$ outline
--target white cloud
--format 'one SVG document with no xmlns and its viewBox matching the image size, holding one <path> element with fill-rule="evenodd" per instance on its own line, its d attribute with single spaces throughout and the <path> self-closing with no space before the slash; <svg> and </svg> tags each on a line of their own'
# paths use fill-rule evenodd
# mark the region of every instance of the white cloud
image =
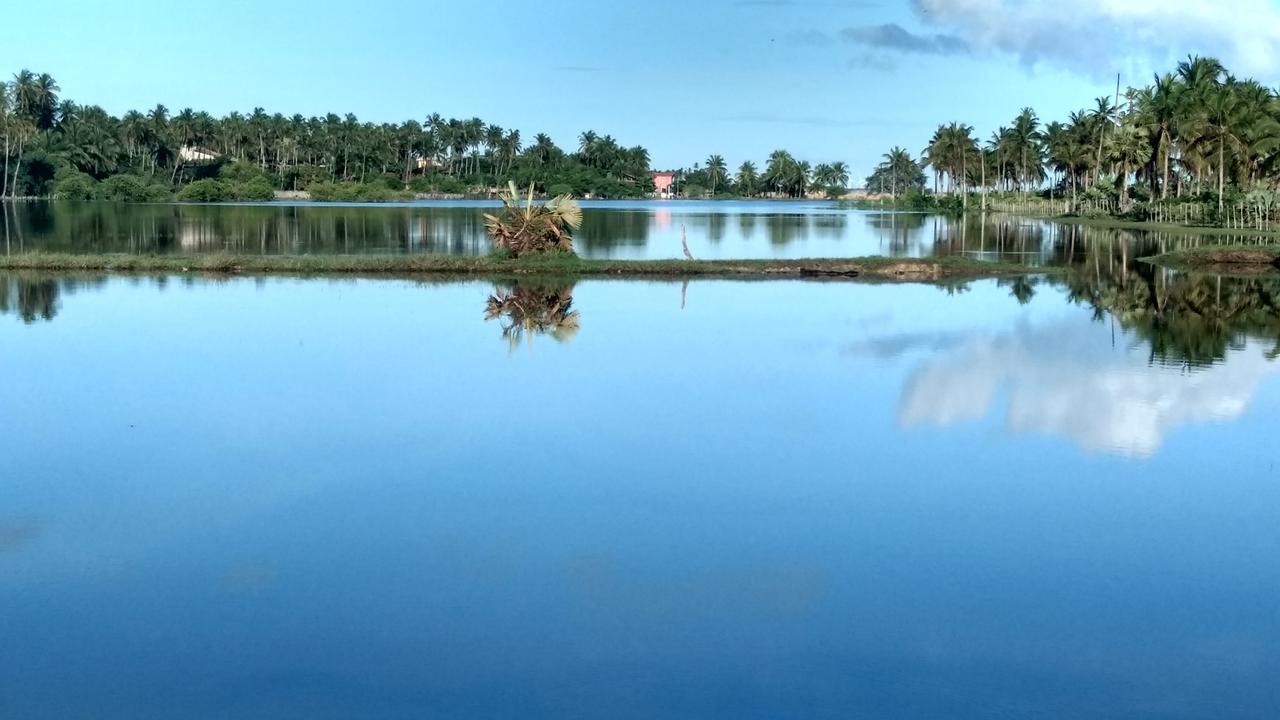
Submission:
<svg viewBox="0 0 1280 720">
<path fill-rule="evenodd" d="M 1070 3 L 1059 0 L 912 0 L 923 23 L 956 36 L 976 51 L 1011 53 L 1030 65 L 1052 65 L 1095 76 L 1122 71 L 1139 83 L 1138 73 L 1171 69 L 1173 63 L 1191 53 L 1218 57 L 1235 73 L 1271 82 L 1280 76 L 1280 6 L 1273 0 L 1078 0 Z"/>
</svg>

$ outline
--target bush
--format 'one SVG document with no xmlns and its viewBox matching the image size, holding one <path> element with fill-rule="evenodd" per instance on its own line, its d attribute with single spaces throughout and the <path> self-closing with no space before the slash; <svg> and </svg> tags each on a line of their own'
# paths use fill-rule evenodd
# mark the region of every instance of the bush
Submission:
<svg viewBox="0 0 1280 720">
<path fill-rule="evenodd" d="M 313 184 L 307 187 L 307 191 L 313 200 L 324 202 L 384 202 L 410 198 L 410 194 L 403 191 L 393 191 L 380 184 L 354 183 L 342 183 L 322 182 Z"/>
<path fill-rule="evenodd" d="M 91 176 L 81 173 L 70 173 L 55 183 L 53 196 L 57 199 L 83 201 L 92 200 L 96 194 L 96 183 Z"/>
<path fill-rule="evenodd" d="M 267 201 L 274 200 L 275 196 L 275 191 L 268 180 L 264 177 L 259 177 L 251 180 L 240 186 L 236 194 L 238 199 L 250 201 Z"/>
<path fill-rule="evenodd" d="M 574 193 L 572 186 L 562 183 L 558 183 L 547 187 L 547 194 L 552 197 L 557 197 L 563 195 L 571 195 Z"/>
<path fill-rule="evenodd" d="M 187 202 L 224 202 L 234 199 L 233 188 L 223 181 L 211 179 L 203 179 L 189 184 L 179 192 L 178 199 Z"/>
<path fill-rule="evenodd" d="M 260 179 L 269 181 L 265 172 L 257 166 L 243 161 L 234 161 L 222 166 L 218 172 L 218 178 L 232 185 L 245 184 Z"/>
<path fill-rule="evenodd" d="M 169 189 L 134 175 L 112 175 L 97 186 L 97 198 L 104 201 L 125 202 L 164 202 L 171 199 L 172 195 Z"/>
<path fill-rule="evenodd" d="M 422 193 L 457 194 L 465 194 L 467 187 L 462 181 L 456 178 L 433 173 L 414 178 L 409 185 L 413 192 Z"/>
</svg>

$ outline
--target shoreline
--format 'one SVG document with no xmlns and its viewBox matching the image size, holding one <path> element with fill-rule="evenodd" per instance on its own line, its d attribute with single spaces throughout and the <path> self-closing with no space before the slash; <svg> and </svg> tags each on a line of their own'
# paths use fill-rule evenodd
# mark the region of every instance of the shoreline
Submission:
<svg viewBox="0 0 1280 720">
<path fill-rule="evenodd" d="M 582 277 L 794 279 L 859 279 L 919 281 L 997 277 L 1058 272 L 1057 268 L 1043 268 L 950 257 L 930 259 L 895 258 L 882 256 L 780 260 L 605 260 L 563 256 L 542 256 L 517 259 L 431 255 L 373 256 L 345 255 L 158 255 L 58 254 L 30 252 L 0 256 L 0 270 L 93 271 L 116 273 L 182 273 L 288 275 L 424 275 L 470 277 L 553 275 Z"/>
<path fill-rule="evenodd" d="M 1245 272 L 1252 274 L 1267 273 L 1280 271 L 1280 244 L 1254 246 L 1240 245 L 1220 245 L 1178 250 L 1142 259 L 1143 261 L 1176 270 L 1198 271 Z"/>
</svg>

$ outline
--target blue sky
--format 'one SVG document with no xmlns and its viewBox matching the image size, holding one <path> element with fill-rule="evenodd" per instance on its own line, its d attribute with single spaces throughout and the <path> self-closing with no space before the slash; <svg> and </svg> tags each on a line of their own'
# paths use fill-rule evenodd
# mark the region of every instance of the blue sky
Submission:
<svg viewBox="0 0 1280 720">
<path fill-rule="evenodd" d="M 1275 84 L 1280 53 L 1280 0 L 1078 0 L 1075 4 L 1034 0 L 710 0 L 475 2 L 373 0 L 357 3 L 322 0 L 199 4 L 157 1 L 48 0 L 10 8 L 0 32 L 0 72 L 7 76 L 24 67 L 55 75 L 67 97 L 118 112 L 163 103 L 174 110 L 189 106 L 218 114 L 260 106 L 287 114 L 354 113 L 363 120 L 397 121 L 429 115 L 476 116 L 530 136 L 542 130 L 566 147 L 586 128 L 613 135 L 622 143 L 648 146 L 656 167 L 689 166 L 719 152 L 734 166 L 782 147 L 814 162 L 845 160 L 861 179 L 889 145 L 900 144 L 918 153 L 938 123 L 955 119 L 970 123 L 983 138 L 1029 104 L 1045 119 L 1056 119 L 1114 90 L 1116 72 L 1135 85 L 1189 53 L 1216 54 L 1241 73 Z"/>
</svg>

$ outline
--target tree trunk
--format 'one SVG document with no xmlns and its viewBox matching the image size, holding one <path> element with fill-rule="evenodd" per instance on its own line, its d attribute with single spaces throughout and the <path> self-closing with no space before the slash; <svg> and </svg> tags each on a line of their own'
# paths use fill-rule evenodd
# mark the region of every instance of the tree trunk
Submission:
<svg viewBox="0 0 1280 720">
<path fill-rule="evenodd" d="M 10 139 L 8 132 L 5 133 L 5 144 L 4 167 L 3 173 L 0 173 L 0 200 L 7 196 L 8 189 L 8 173 L 9 161 Z"/>
<path fill-rule="evenodd" d="M 1225 139 L 1220 139 L 1218 163 L 1218 209 L 1220 216 L 1224 208 L 1224 161 Z"/>
<path fill-rule="evenodd" d="M 1166 130 L 1162 135 L 1162 143 L 1164 146 L 1163 169 L 1163 173 L 1161 189 L 1161 199 L 1167 199 L 1168 195 L 1170 154 L 1171 150 L 1169 141 Z"/>
</svg>

